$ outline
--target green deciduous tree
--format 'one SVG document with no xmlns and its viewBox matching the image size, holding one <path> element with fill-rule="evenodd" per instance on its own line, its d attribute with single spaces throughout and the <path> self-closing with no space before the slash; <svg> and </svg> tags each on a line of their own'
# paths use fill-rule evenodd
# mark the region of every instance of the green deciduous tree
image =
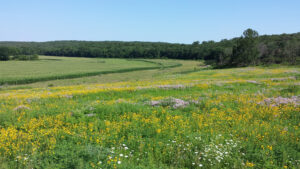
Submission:
<svg viewBox="0 0 300 169">
<path fill-rule="evenodd" d="M 9 57 L 11 52 L 9 47 L 0 47 L 0 60 L 3 61 L 9 60 Z"/>
<path fill-rule="evenodd" d="M 243 36 L 238 39 L 237 42 L 236 46 L 234 46 L 233 51 L 233 53 L 231 59 L 231 64 L 234 66 L 245 66 L 258 64 L 258 59 L 259 53 L 257 47 L 257 39 L 258 35 L 257 31 L 250 29 L 248 29 L 243 32 Z"/>
</svg>

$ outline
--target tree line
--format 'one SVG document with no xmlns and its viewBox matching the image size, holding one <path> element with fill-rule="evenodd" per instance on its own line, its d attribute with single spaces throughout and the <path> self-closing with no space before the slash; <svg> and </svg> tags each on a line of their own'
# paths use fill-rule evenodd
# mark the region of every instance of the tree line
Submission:
<svg viewBox="0 0 300 169">
<path fill-rule="evenodd" d="M 29 60 L 38 60 L 39 58 L 38 54 L 22 54 L 20 53 L 18 48 L 12 47 L 0 46 L 0 61 L 17 60 L 24 60 L 22 61 Z"/>
<path fill-rule="evenodd" d="M 241 37 L 234 38 L 229 40 L 225 39 L 219 42 L 209 41 L 205 41 L 201 43 L 197 41 L 191 44 L 180 44 L 156 42 L 131 42 L 109 41 L 63 41 L 41 42 L 0 42 L 0 60 L 4 60 L 2 55 L 30 55 L 37 54 L 41 55 L 58 56 L 86 57 L 117 58 L 159 58 L 182 59 L 203 59 L 217 67 L 231 67 L 252 65 L 285 63 L 290 64 L 299 64 L 300 56 L 300 33 L 276 35 L 269 35 L 259 36 L 256 30 L 246 29 Z"/>
</svg>

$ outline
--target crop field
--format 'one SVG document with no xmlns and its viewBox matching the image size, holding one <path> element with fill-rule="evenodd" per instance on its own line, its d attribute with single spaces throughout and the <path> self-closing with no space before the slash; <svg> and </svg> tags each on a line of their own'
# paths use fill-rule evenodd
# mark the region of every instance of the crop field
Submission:
<svg viewBox="0 0 300 169">
<path fill-rule="evenodd" d="M 114 70 L 141 67 L 154 67 L 160 64 L 167 65 L 175 65 L 180 63 L 180 67 L 109 74 L 98 77 L 94 82 L 91 77 L 72 79 L 70 84 L 67 79 L 53 82 L 55 87 L 46 87 L 49 82 L 41 82 L 35 84 L 23 85 L 24 89 L 3 88 L 0 92 L 0 168 L 124 168 L 257 168 L 300 168 L 300 130 L 300 68 L 291 66 L 257 67 L 252 67 L 225 69 L 208 69 L 199 67 L 202 63 L 197 61 L 155 60 L 150 62 L 140 61 L 131 61 L 112 59 L 98 59 L 105 62 L 106 66 L 100 68 L 96 65 L 77 70 L 86 72 L 110 68 Z M 40 76 L 46 75 L 49 69 L 41 71 Z M 3 75 L 9 75 L 8 71 L 1 72 L 1 80 Z M 67 67 L 72 65 L 66 65 L 66 72 L 73 73 Z M 83 59 L 88 66 L 89 59 Z M 79 80 L 80 84 L 76 84 L 75 80 Z M 28 72 L 28 77 L 34 76 Z M 57 74 L 61 71 L 56 68 Z M 48 62 L 42 60 L 36 62 Z M 21 71 L 19 66 L 16 70 Z"/>
<path fill-rule="evenodd" d="M 61 79 L 67 79 L 81 77 L 91 76 L 109 73 L 124 72 L 139 70 L 155 69 L 159 68 L 163 66 L 176 66 L 174 62 L 164 62 L 160 63 L 143 60 L 137 60 L 115 59 L 101 59 L 65 57 L 40 56 L 40 60 L 34 61 L 14 61 L 0 62 L 0 84 L 23 84 L 35 82 L 52 80 Z"/>
<path fill-rule="evenodd" d="M 53 80 L 39 81 L 34 83 L 13 85 L 2 85 L 0 90 L 9 89 L 20 89 L 39 88 L 43 88 L 51 86 L 63 86 L 82 85 L 100 83 L 104 83 L 127 82 L 133 82 L 145 80 L 162 80 L 170 78 L 168 77 L 174 78 L 172 77 L 195 71 L 199 71 L 205 69 L 207 69 L 203 62 L 203 61 L 176 60 L 175 60 L 150 59 L 151 62 L 157 62 L 159 67 L 154 69 L 149 69 L 134 71 L 119 72 L 113 73 L 101 74 L 94 76 L 85 76 L 76 78 L 66 79 L 57 79 Z M 147 59 L 142 60 L 147 62 Z"/>
</svg>

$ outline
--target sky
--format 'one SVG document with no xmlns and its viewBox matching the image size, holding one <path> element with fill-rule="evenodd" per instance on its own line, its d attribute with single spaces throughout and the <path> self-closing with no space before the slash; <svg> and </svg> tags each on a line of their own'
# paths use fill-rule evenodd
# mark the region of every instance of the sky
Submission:
<svg viewBox="0 0 300 169">
<path fill-rule="evenodd" d="M 62 40 L 121 41 L 143 41 L 181 43 L 191 43 L 195 41 L 206 41 L 210 40 L 219 41 L 223 39 L 229 39 L 240 36 L 245 29 L 251 28 L 257 31 L 260 35 L 269 34 L 295 33 L 300 31 L 300 0 L 25 0 L 0 0 L 0 41 L 45 41 Z"/>
</svg>

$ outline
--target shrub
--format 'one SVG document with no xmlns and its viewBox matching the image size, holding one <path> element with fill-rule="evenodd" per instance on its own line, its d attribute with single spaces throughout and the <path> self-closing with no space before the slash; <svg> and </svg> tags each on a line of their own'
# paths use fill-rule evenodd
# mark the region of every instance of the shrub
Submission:
<svg viewBox="0 0 300 169">
<path fill-rule="evenodd" d="M 9 56 L 6 56 L 0 55 L 0 61 L 5 61 L 9 60 Z"/>
<path fill-rule="evenodd" d="M 38 60 L 39 58 L 39 56 L 35 54 L 36 55 L 17 55 L 12 58 L 15 60 Z"/>
</svg>

